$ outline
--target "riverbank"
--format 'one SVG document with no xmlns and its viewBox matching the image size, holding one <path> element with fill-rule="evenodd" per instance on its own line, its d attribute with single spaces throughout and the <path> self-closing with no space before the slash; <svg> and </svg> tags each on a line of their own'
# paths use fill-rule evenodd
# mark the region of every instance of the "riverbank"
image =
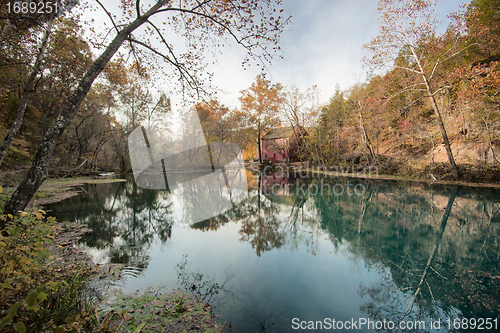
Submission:
<svg viewBox="0 0 500 333">
<path fill-rule="evenodd" d="M 95 265 L 88 255 L 80 250 L 77 244 L 81 237 L 90 230 L 87 226 L 71 221 L 56 221 L 52 218 L 46 218 L 44 211 L 38 209 L 41 205 L 60 201 L 85 191 L 84 184 L 119 182 L 126 180 L 91 176 L 70 178 L 53 178 L 47 180 L 29 205 L 28 213 L 24 213 L 16 218 L 14 225 L 8 226 L 0 241 L 3 267 L 11 267 L 6 271 L 0 272 L 2 305 L 0 309 L 0 330 L 7 332 L 22 331 L 23 327 L 31 331 L 50 329 L 65 331 L 74 329 L 84 332 L 125 332 L 156 331 L 183 332 L 193 330 L 208 332 L 221 332 L 224 326 L 216 321 L 209 304 L 188 293 L 180 292 L 154 293 L 148 292 L 125 295 L 121 292 L 120 284 L 122 265 L 116 264 Z M 0 216 L 4 201 L 16 188 L 12 186 L 4 189 L 0 195 Z M 44 257 L 44 261 L 24 258 Z M 17 230 L 15 225 L 20 225 L 22 230 Z M 75 309 L 67 312 L 67 308 Z"/>
<path fill-rule="evenodd" d="M 500 189 L 500 166 L 492 165 L 463 164 L 458 166 L 460 174 L 460 180 L 454 180 L 450 172 L 447 164 L 441 163 L 432 165 L 409 166 L 405 164 L 398 164 L 392 161 L 373 165 L 360 163 L 341 163 L 337 165 L 327 166 L 312 165 L 308 163 L 301 164 L 300 162 L 291 163 L 288 169 L 286 164 L 267 164 L 251 163 L 246 165 L 247 169 L 256 172 L 260 171 L 268 174 L 273 171 L 281 172 L 285 172 L 296 177 L 315 177 L 322 175 L 329 177 L 338 177 L 379 180 L 415 182 L 430 184 L 453 185 L 457 185 L 471 187 L 494 188 Z"/>
<path fill-rule="evenodd" d="M 35 195 L 33 199 L 28 206 L 31 209 L 39 209 L 44 205 L 62 201 L 63 200 L 75 196 L 84 191 L 84 184 L 98 184 L 118 182 L 125 182 L 125 179 L 117 178 L 111 178 L 108 176 L 100 176 L 96 174 L 92 176 L 81 176 L 65 178 L 48 178 L 42 185 Z M 4 200 L 10 196 L 15 190 L 22 178 L 24 172 L 17 170 L 11 171 L 2 171 L 0 181 L 3 191 L 1 195 Z"/>
<path fill-rule="evenodd" d="M 77 248 L 77 243 L 82 236 L 90 230 L 84 225 L 72 222 L 57 223 L 59 231 L 55 236 L 50 250 L 53 256 L 52 262 L 61 267 L 77 263 L 83 264 L 92 270 L 92 274 L 85 284 L 86 292 L 90 294 L 96 302 L 94 306 L 101 319 L 101 323 L 107 323 L 104 331 L 118 333 L 147 331 L 152 332 L 170 332 L 177 333 L 195 330 L 203 332 L 222 332 L 223 325 L 218 323 L 211 311 L 211 305 L 191 294 L 179 291 L 164 293 L 157 291 L 149 290 L 143 293 L 136 292 L 129 294 L 124 294 L 119 287 L 119 282 L 123 265 L 113 264 L 96 265 L 92 263 L 88 256 Z"/>
<path fill-rule="evenodd" d="M 461 186 L 474 187 L 491 188 L 500 189 L 500 184 L 484 183 L 479 183 L 463 181 L 443 180 L 425 179 L 410 177 L 396 176 L 382 175 L 367 173 L 369 174 L 359 173 L 344 173 L 332 172 L 311 168 L 305 170 L 305 172 L 322 175 L 330 177 L 341 177 L 361 179 L 384 180 L 397 181 L 401 181 L 419 183 L 433 184 L 446 185 L 457 185 Z"/>
<path fill-rule="evenodd" d="M 195 330 L 206 332 L 221 332 L 224 326 L 217 322 L 209 304 L 191 294 L 180 292 L 163 293 L 151 291 L 124 295 L 119 288 L 121 266 L 112 264 L 100 265 L 93 264 L 88 256 L 79 249 L 77 242 L 89 229 L 84 225 L 68 221 L 57 222 L 52 218 L 47 218 L 44 211 L 39 210 L 21 214 L 0 233 L 0 263 L 4 268 L 0 273 L 0 331 L 5 332 L 43 331 L 114 332 L 162 332 L 166 331 L 177 333 Z"/>
</svg>

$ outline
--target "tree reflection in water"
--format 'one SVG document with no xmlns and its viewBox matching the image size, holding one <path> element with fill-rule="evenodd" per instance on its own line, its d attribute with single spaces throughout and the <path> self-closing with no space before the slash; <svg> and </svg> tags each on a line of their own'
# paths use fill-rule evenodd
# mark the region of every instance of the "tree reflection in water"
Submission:
<svg viewBox="0 0 500 333">
<path fill-rule="evenodd" d="M 478 196 L 473 193 L 457 196 L 457 189 L 453 188 L 447 198 L 440 194 L 426 198 L 425 192 L 417 192 L 395 191 L 393 187 L 390 194 L 381 187 L 377 187 L 373 195 L 374 205 L 370 205 L 365 214 L 364 229 L 358 229 L 359 241 L 354 243 L 354 237 L 347 228 L 343 230 L 346 239 L 350 239 L 351 251 L 362 257 L 375 270 L 379 272 L 380 280 L 370 286 L 360 285 L 359 295 L 370 299 L 362 308 L 371 318 L 381 320 L 391 320 L 397 324 L 402 320 L 426 320 L 428 327 L 422 330 L 427 332 L 431 319 L 441 319 L 442 324 L 447 318 L 469 317 L 498 317 L 500 306 L 500 295 L 498 283 L 490 276 L 499 276 L 499 227 L 492 228 L 492 220 L 500 218 L 498 214 L 500 206 L 498 201 L 489 201 L 487 193 Z M 366 204 L 361 202 L 362 207 Z"/>
<path fill-rule="evenodd" d="M 227 224 L 236 224 L 240 241 L 250 244 L 257 257 L 274 250 L 299 251 L 305 248 L 310 255 L 318 255 L 327 241 L 335 253 L 340 252 L 351 260 L 353 269 L 360 265 L 378 273 L 378 282 L 360 285 L 358 293 L 364 302 L 360 309 L 372 318 L 401 320 L 409 306 L 405 320 L 468 317 L 498 317 L 500 306 L 500 249 L 500 196 L 498 190 L 463 188 L 454 196 L 452 188 L 425 184 L 340 178 L 324 179 L 293 179 L 275 175 L 248 174 L 250 196 L 237 207 L 217 216 L 190 226 L 195 229 L 213 233 Z M 64 205 L 52 206 L 60 218 L 86 223 L 94 230 L 83 238 L 84 247 L 94 255 L 95 260 L 125 263 L 144 269 L 148 264 L 150 247 L 154 242 L 164 243 L 171 239 L 175 213 L 172 204 L 175 200 L 169 192 L 143 190 L 129 183 L 89 185 L 80 197 L 66 201 Z M 179 285 L 210 300 L 226 286 L 226 282 L 215 281 L 204 275 L 187 270 L 187 260 L 177 266 Z M 348 186 L 348 181 L 352 185 L 362 185 L 365 190 L 355 195 L 347 193 L 318 193 L 314 190 L 324 184 Z M 443 220 L 446 207 L 450 208 L 449 216 Z M 319 275 L 317 279 L 329 279 Z"/>
<path fill-rule="evenodd" d="M 84 235 L 80 242 L 83 250 L 91 255 L 96 263 L 104 263 L 108 262 L 128 264 L 123 274 L 135 277 L 148 266 L 149 248 L 154 241 L 166 242 L 171 236 L 172 231 L 171 204 L 167 192 L 147 190 L 137 187 L 133 181 L 107 184 L 87 184 L 85 191 L 80 195 L 67 201 L 65 205 L 55 210 L 59 212 L 59 219 L 66 219 L 88 225 L 92 231 Z M 48 209 L 57 208 L 57 204 L 48 207 Z"/>
<path fill-rule="evenodd" d="M 240 232 L 241 236 L 240 241 L 249 242 L 259 258 L 265 252 L 285 246 L 291 250 L 296 249 L 301 244 L 306 244 L 308 253 L 316 254 L 318 239 L 321 232 L 314 204 L 312 200 L 307 206 L 307 183 L 299 183 L 305 186 L 302 191 L 295 191 L 296 183 L 286 178 L 281 177 L 277 178 L 272 175 L 264 176 L 260 172 L 248 181 L 250 194 L 248 199 L 235 208 L 216 217 L 193 225 L 192 228 L 204 230 L 217 230 L 228 222 L 241 223 Z M 277 191 L 271 190 L 275 184 L 280 184 L 273 189 L 281 189 Z"/>
<path fill-rule="evenodd" d="M 208 303 L 212 303 L 218 294 L 224 294 L 225 297 L 228 297 L 231 291 L 227 289 L 227 285 L 231 278 L 231 277 L 227 271 L 223 282 L 215 282 L 215 277 L 209 277 L 198 271 L 192 271 L 188 262 L 187 255 L 183 255 L 183 258 L 181 262 L 177 263 L 176 267 L 177 275 L 177 282 L 180 290 L 196 295 Z"/>
</svg>

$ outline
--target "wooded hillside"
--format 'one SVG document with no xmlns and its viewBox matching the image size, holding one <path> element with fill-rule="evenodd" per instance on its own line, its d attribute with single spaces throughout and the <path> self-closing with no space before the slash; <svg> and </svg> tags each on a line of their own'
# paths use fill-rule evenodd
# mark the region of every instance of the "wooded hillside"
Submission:
<svg viewBox="0 0 500 333">
<path fill-rule="evenodd" d="M 241 109 L 230 109 L 208 95 L 197 107 L 208 141 L 234 141 L 241 146 L 247 159 L 258 159 L 259 140 L 269 129 L 284 126 L 306 129 L 307 135 L 292 142 L 296 160 L 325 166 L 336 165 L 378 166 L 380 173 L 416 176 L 427 179 L 438 178 L 498 182 L 500 157 L 500 0 L 474 0 L 453 15 L 450 26 L 444 33 L 437 33 L 433 3 L 429 1 L 397 1 L 381 0 L 379 4 L 380 34 L 365 46 L 374 56 L 365 61 L 365 69 L 371 73 L 367 82 L 361 82 L 346 90 L 338 88 L 327 104 L 319 103 L 317 86 L 305 91 L 271 82 L 260 74 L 252 86 L 241 92 Z M 40 139 L 55 119 L 58 108 L 65 103 L 96 57 L 91 46 L 97 41 L 85 39 L 84 28 L 77 15 L 67 15 L 54 18 L 44 17 L 27 24 L 3 24 L 0 57 L 0 133 L 3 138 L 18 120 L 16 115 L 25 95 L 31 94 L 18 132 L 14 137 L 1 168 L 5 170 L 28 167 L 33 159 Z M 130 46 L 129 57 L 123 52 L 109 62 L 90 90 L 56 146 L 50 162 L 50 172 L 56 175 L 97 171 L 130 171 L 127 148 L 127 136 L 138 125 L 162 127 L 172 110 L 169 97 L 155 86 L 155 71 L 148 60 Z M 46 51 L 30 91 L 26 89 L 45 35 L 47 39 Z M 483 177 L 470 177 L 479 170 Z M 458 164 L 456 176 L 453 164 Z M 54 22 L 50 30 L 47 23 Z"/>
</svg>

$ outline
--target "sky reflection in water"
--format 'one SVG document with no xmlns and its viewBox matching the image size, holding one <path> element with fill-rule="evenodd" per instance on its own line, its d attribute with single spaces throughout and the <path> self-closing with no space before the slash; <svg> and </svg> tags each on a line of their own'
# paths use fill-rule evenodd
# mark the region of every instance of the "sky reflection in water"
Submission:
<svg viewBox="0 0 500 333">
<path fill-rule="evenodd" d="M 81 246 L 98 262 L 126 263 L 123 288 L 128 291 L 159 287 L 166 291 L 178 289 L 190 291 L 214 303 L 214 309 L 220 320 L 231 324 L 235 332 L 292 332 L 292 318 L 317 321 L 326 318 L 348 321 L 360 318 L 401 321 L 420 283 L 421 289 L 404 320 L 419 320 L 442 319 L 499 317 L 499 276 L 500 208 L 500 192 L 495 190 L 460 188 L 455 198 L 451 187 L 368 180 L 363 182 L 350 179 L 285 179 L 271 175 L 263 179 L 249 174 L 249 183 L 253 186 L 250 197 L 236 208 L 214 218 L 189 226 L 181 221 L 182 198 L 165 191 L 144 190 L 136 187 L 133 182 L 95 185 L 87 185 L 87 193 L 48 207 L 58 219 L 77 220 L 90 226 L 94 231 L 84 236 Z M 364 190 L 353 193 L 307 191 L 323 184 L 357 187 Z M 448 204 L 452 208 L 449 218 L 443 222 L 443 214 Z M 435 249 L 430 267 L 425 267 Z"/>
</svg>

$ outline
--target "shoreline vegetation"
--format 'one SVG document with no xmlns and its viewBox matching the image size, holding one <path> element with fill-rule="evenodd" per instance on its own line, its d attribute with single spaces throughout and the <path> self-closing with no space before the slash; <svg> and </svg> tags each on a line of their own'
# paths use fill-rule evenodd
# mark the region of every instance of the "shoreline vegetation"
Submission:
<svg viewBox="0 0 500 333">
<path fill-rule="evenodd" d="M 455 185 L 471 187 L 494 188 L 500 189 L 500 183 L 495 184 L 489 183 L 468 182 L 464 181 L 446 180 L 439 180 L 415 178 L 410 177 L 385 175 L 356 173 L 341 173 L 310 169 L 306 170 L 309 171 L 327 176 L 352 178 L 361 179 L 384 180 L 401 181 L 405 181 L 419 183 L 435 184 L 444 185 Z"/>
<path fill-rule="evenodd" d="M 30 205 L 30 212 L 19 217 L 27 230 L 19 235 L 31 234 L 36 239 L 13 239 L 6 243 L 7 237 L 2 241 L 3 267 L 12 267 L 10 273 L 4 270 L 2 278 L 7 284 L 2 287 L 3 295 L 8 295 L 3 303 L 11 306 L 0 309 L 0 327 L 9 331 L 38 328 L 51 324 L 53 331 L 71 329 L 98 329 L 105 332 L 139 332 L 143 329 L 163 330 L 168 328 L 172 333 L 190 329 L 217 332 L 222 331 L 224 327 L 211 312 L 209 304 L 187 293 L 179 292 L 169 292 L 162 294 L 152 291 L 124 296 L 119 287 L 113 286 L 120 278 L 121 265 L 97 265 L 91 262 L 90 258 L 79 250 L 76 244 L 89 229 L 85 226 L 72 221 L 58 221 L 45 217 L 45 212 L 38 209 L 43 205 L 60 201 L 79 194 L 84 189 L 82 185 L 115 182 L 122 182 L 126 180 L 101 177 L 95 174 L 85 176 L 49 178 L 41 188 Z M 270 165 L 251 163 L 246 165 L 248 170 L 266 172 L 281 172 L 309 177 L 325 176 L 330 177 L 418 182 L 423 183 L 495 188 L 500 188 L 500 183 L 484 183 L 448 180 L 445 174 L 439 172 L 439 167 L 435 168 L 433 176 L 442 179 L 427 179 L 417 178 L 417 174 L 396 175 L 363 173 L 362 170 L 373 170 L 360 164 L 334 168 L 337 172 L 316 166 L 303 166 L 299 163 Z M 45 272 L 39 276 L 32 276 L 29 281 L 16 281 L 20 276 L 9 277 L 16 271 L 14 262 L 19 262 L 18 257 L 27 258 L 40 255 L 46 250 L 50 251 L 44 255 L 45 261 L 32 260 L 26 269 L 32 272 Z M 4 172 L 2 176 L 2 185 L 7 185 L 2 194 L 2 200 L 14 191 L 13 185 L 21 175 L 19 171 Z M 71 313 L 67 314 L 62 310 L 70 302 L 81 314 Z M 21 285 L 25 285 L 20 292 L 11 290 Z M 61 297 L 66 292 L 72 299 Z M 22 246 L 27 243 L 34 244 L 34 247 Z M 64 305 L 58 307 L 57 302 Z M 12 229 L 10 235 L 16 230 Z"/>
<path fill-rule="evenodd" d="M 3 291 L 10 295 L 9 307 L 0 310 L 0 325 L 2 329 L 22 331 L 23 324 L 29 330 L 49 324 L 54 331 L 65 329 L 100 330 L 104 332 L 139 332 L 143 330 L 163 330 L 168 328 L 172 333 L 191 329 L 212 332 L 222 331 L 225 325 L 218 322 L 211 312 L 209 304 L 188 293 L 174 291 L 162 294 L 158 291 L 149 290 L 142 293 L 125 295 L 115 283 L 120 279 L 121 265 L 108 264 L 98 265 L 91 262 L 90 258 L 79 250 L 76 244 L 89 229 L 85 226 L 72 221 L 57 221 L 45 217 L 45 212 L 39 207 L 75 196 L 84 191 L 84 184 L 94 184 L 127 181 L 121 178 L 108 178 L 95 173 L 83 176 L 76 173 L 68 173 L 69 177 L 61 177 L 61 172 L 51 174 L 60 177 L 47 179 L 29 206 L 29 212 L 19 216 L 27 230 L 20 235 L 32 234 L 35 240 L 19 239 L 20 244 L 15 245 L 15 239 L 8 244 L 5 240 L 1 241 L 4 265 L 10 268 L 9 260 L 14 261 L 16 256 L 40 256 L 44 250 L 48 250 L 44 262 L 32 261 L 31 271 L 43 271 L 45 275 L 34 276 L 28 285 L 33 287 L 16 293 L 4 286 Z M 374 168 L 363 164 L 346 163 L 329 168 L 298 163 L 272 164 L 246 163 L 246 170 L 263 173 L 280 172 L 305 178 L 323 177 L 399 181 L 427 184 L 457 185 L 484 188 L 500 188 L 500 176 L 493 182 L 456 181 L 449 178 L 447 165 L 434 165 L 432 171 L 403 168 L 396 169 L 395 174 L 387 174 L 387 163 Z M 4 191 L 0 195 L 2 201 L 14 191 L 14 185 L 22 176 L 23 170 L 2 171 L 1 182 Z M 500 170 L 491 166 L 489 170 L 480 170 L 474 173 L 475 180 L 491 180 L 492 176 L 487 174 L 493 169 L 493 175 L 500 174 Z M 80 309 L 81 314 L 68 314 L 50 302 L 57 303 L 74 302 L 73 307 Z M 472 179 L 471 174 L 475 167 L 467 165 L 458 165 L 465 179 Z M 27 254 L 23 254 L 23 243 L 39 244 L 41 237 L 45 239 L 41 248 L 28 247 Z M 6 275 L 4 270 L 2 279 L 14 287 L 16 281 Z M 72 301 L 61 296 L 63 292 L 74 295 Z M 431 175 L 435 179 L 427 179 Z"/>
<path fill-rule="evenodd" d="M 453 180 L 450 176 L 449 171 L 444 163 L 418 169 L 404 168 L 404 170 L 398 169 L 392 174 L 387 172 L 386 167 L 377 165 L 372 166 L 368 166 L 361 164 L 347 164 L 328 167 L 324 166 L 312 165 L 305 163 L 302 166 L 300 162 L 295 162 L 287 166 L 286 164 L 246 164 L 247 170 L 260 171 L 264 173 L 274 171 L 297 177 L 314 177 L 317 175 L 321 175 L 334 178 L 355 178 L 360 179 L 383 180 L 405 181 L 430 184 L 451 185 L 457 185 L 471 187 L 494 188 L 500 188 L 500 167 L 496 166 L 471 165 L 459 164 L 458 167 L 462 176 L 461 180 Z"/>
<path fill-rule="evenodd" d="M 125 179 L 118 179 L 102 177 L 97 173 L 90 175 L 79 175 L 67 177 L 49 177 L 39 189 L 28 206 L 31 209 L 39 209 L 41 206 L 62 201 L 63 200 L 78 195 L 83 189 L 84 184 L 95 184 L 115 182 L 125 182 Z M 28 170 L 14 170 L 10 171 L 4 170 L 0 177 L 1 182 L 0 184 L 3 188 L 3 192 L 1 196 L 6 199 L 11 195 L 24 175 L 23 174 Z"/>
<path fill-rule="evenodd" d="M 42 196 L 34 198 L 27 211 L 13 218 L 0 233 L 0 260 L 3 268 L 0 272 L 0 305 L 0 330 L 7 332 L 23 332 L 40 331 L 63 332 L 67 331 L 86 332 L 162 332 L 166 330 L 170 332 L 183 332 L 191 330 L 199 330 L 205 332 L 221 332 L 224 327 L 211 311 L 211 305 L 191 294 L 180 291 L 172 291 L 164 293 L 149 290 L 143 293 L 124 294 L 117 284 L 120 278 L 123 265 L 109 264 L 99 265 L 92 262 L 89 256 L 81 251 L 76 244 L 84 234 L 91 230 L 85 225 L 70 221 L 57 221 L 51 217 L 47 217 L 44 210 L 38 209 L 41 205 L 57 202 L 79 194 L 85 184 L 122 182 L 126 180 L 88 177 L 54 178 L 48 179 L 40 190 Z M 3 215 L 3 201 L 12 188 L 5 191 L 0 186 L 0 218 L 7 220 L 8 216 Z"/>
</svg>

